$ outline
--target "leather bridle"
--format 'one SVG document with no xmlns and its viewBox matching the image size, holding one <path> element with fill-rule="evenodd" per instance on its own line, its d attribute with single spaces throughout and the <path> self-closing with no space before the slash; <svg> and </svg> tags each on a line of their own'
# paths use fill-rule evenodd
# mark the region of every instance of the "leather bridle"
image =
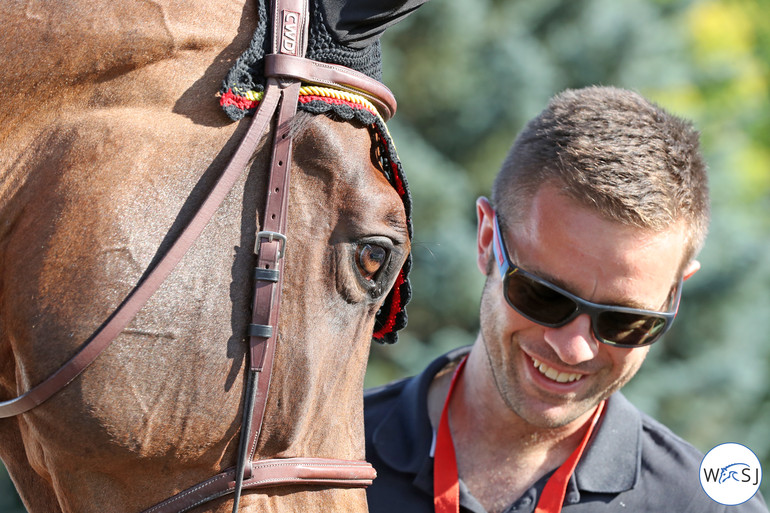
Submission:
<svg viewBox="0 0 770 513">
<path fill-rule="evenodd" d="M 220 178 L 190 222 L 165 254 L 98 331 L 88 341 L 81 350 L 48 378 L 20 396 L 0 403 L 0 418 L 11 417 L 33 409 L 69 384 L 101 354 L 129 323 L 159 287 L 195 241 L 249 163 L 261 139 L 269 130 L 273 118 L 277 117 L 273 143 L 263 224 L 256 241 L 257 264 L 254 273 L 254 295 L 252 321 L 249 325 L 249 365 L 244 396 L 244 412 L 237 465 L 148 509 L 143 513 L 168 513 L 185 511 L 214 499 L 233 493 L 235 497 L 233 511 L 237 511 L 242 490 L 285 485 L 315 485 L 345 487 L 363 487 L 370 484 L 377 474 L 368 462 L 318 458 L 289 458 L 253 460 L 265 412 L 277 339 L 286 234 L 292 136 L 289 124 L 296 113 L 301 82 L 324 85 L 363 96 L 375 105 L 382 118 L 387 121 L 396 111 L 395 99 L 387 87 L 363 74 L 341 66 L 304 59 L 309 21 L 307 0 L 274 0 L 272 5 L 273 53 L 265 56 L 266 89 L 249 128 Z"/>
</svg>

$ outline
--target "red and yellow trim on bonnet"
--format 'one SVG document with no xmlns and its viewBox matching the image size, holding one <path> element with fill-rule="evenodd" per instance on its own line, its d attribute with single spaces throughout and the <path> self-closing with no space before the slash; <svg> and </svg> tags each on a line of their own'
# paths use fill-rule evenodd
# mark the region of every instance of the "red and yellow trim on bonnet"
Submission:
<svg viewBox="0 0 770 513">
<path fill-rule="evenodd" d="M 378 117 L 380 116 L 375 106 L 363 96 L 353 93 L 336 89 L 318 86 L 306 86 L 300 87 L 299 98 L 299 103 L 308 103 L 317 100 L 338 105 L 346 105 L 355 109 L 364 109 Z M 264 92 L 251 90 L 243 92 L 238 90 L 230 89 L 219 98 L 221 107 L 234 106 L 244 111 L 256 108 L 264 96 Z"/>
</svg>

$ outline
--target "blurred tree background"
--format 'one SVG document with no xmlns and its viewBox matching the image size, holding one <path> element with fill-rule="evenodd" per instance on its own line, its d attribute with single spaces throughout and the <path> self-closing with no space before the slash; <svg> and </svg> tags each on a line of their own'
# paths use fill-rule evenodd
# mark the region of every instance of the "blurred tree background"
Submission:
<svg viewBox="0 0 770 513">
<path fill-rule="evenodd" d="M 700 257 L 703 267 L 685 287 L 679 319 L 665 339 L 653 347 L 646 363 L 624 391 L 634 403 L 704 451 L 727 441 L 743 443 L 757 453 L 767 471 L 770 467 L 770 211 L 770 0 L 433 0 L 384 36 L 385 80 L 399 99 L 399 112 L 390 127 L 406 169 L 414 199 L 414 297 L 409 307 L 409 325 L 395 346 L 373 346 L 366 386 L 375 386 L 419 371 L 434 357 L 451 348 L 473 342 L 477 329 L 478 303 L 484 279 L 475 268 L 475 198 L 488 193 L 497 168 L 522 125 L 543 108 L 550 97 L 564 89 L 596 84 L 620 86 L 637 91 L 675 114 L 690 119 L 701 132 L 703 149 L 710 166 L 713 218 L 709 239 Z M 8 480 L 0 474 L 0 513 L 23 511 Z M 770 498 L 770 479 L 761 488 Z"/>
<path fill-rule="evenodd" d="M 517 132 L 559 91 L 593 84 L 612 85 L 635 90 L 677 115 L 690 119 L 702 133 L 702 146 L 710 168 L 713 219 L 707 244 L 700 256 L 703 267 L 685 286 L 679 319 L 665 339 L 653 347 L 644 366 L 624 392 L 637 405 L 705 452 L 721 442 L 739 442 L 751 448 L 760 458 L 766 471 L 770 468 L 770 152 L 770 0 L 433 0 L 384 37 L 385 80 L 400 102 L 391 130 L 409 179 L 415 206 L 413 299 L 408 308 L 409 324 L 396 346 L 373 346 L 366 386 L 373 386 L 419 372 L 432 358 L 453 347 L 472 343 L 477 333 L 478 303 L 484 279 L 475 267 L 475 198 L 489 193 L 492 181 Z M 770 498 L 770 480 L 765 479 L 761 491 Z"/>
</svg>

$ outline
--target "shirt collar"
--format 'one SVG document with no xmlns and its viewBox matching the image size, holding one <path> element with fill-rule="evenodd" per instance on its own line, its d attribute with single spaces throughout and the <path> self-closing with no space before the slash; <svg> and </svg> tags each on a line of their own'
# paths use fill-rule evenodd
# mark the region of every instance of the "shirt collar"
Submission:
<svg viewBox="0 0 770 513">
<path fill-rule="evenodd" d="M 642 423 L 640 413 L 619 391 L 608 399 L 605 412 L 595 434 L 577 467 L 570 484 L 570 489 L 576 485 L 579 490 L 598 493 L 618 493 L 633 488 L 639 477 L 641 465 L 641 435 Z M 427 392 L 434 376 L 449 363 L 466 355 L 471 347 L 466 346 L 452 351 L 434 360 L 423 372 L 407 382 L 391 410 L 374 430 L 372 440 L 374 448 L 382 460 L 396 471 L 419 475 L 428 459 L 433 437 L 433 432 L 427 413 Z"/>
<path fill-rule="evenodd" d="M 607 401 L 606 410 L 595 434 L 579 463 L 574 474 L 578 489 L 598 493 L 618 493 L 633 488 L 639 478 L 641 466 L 641 442 L 642 422 L 640 412 L 619 392 L 612 395 Z"/>
<path fill-rule="evenodd" d="M 397 471 L 418 474 L 429 455 L 433 436 L 433 432 L 428 415 L 427 402 L 428 389 L 435 375 L 453 360 L 458 360 L 470 351 L 470 345 L 452 351 L 436 359 L 420 374 L 409 380 L 402 390 L 390 411 L 373 431 L 372 443 L 379 456 L 384 462 Z"/>
</svg>

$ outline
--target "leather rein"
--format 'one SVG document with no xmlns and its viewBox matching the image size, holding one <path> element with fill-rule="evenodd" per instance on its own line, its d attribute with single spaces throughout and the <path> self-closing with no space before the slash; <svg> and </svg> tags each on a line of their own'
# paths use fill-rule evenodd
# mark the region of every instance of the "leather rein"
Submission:
<svg viewBox="0 0 770 513">
<path fill-rule="evenodd" d="M 396 109 L 395 99 L 387 87 L 363 74 L 342 66 L 309 60 L 304 57 L 307 44 L 309 9 L 307 0 L 274 0 L 272 5 L 273 53 L 265 56 L 266 88 L 249 128 L 224 171 L 195 215 L 167 252 L 110 317 L 72 358 L 45 380 L 20 396 L 0 403 L 0 418 L 11 417 L 28 411 L 41 404 L 69 384 L 101 354 L 130 322 L 164 281 L 196 240 L 250 161 L 261 139 L 270 129 L 271 122 L 276 118 L 262 231 L 257 233 L 255 248 L 257 263 L 255 270 L 252 321 L 249 325 L 249 365 L 244 396 L 244 411 L 237 465 L 148 509 L 143 513 L 169 513 L 186 511 L 214 499 L 234 493 L 233 511 L 237 512 L 242 491 L 284 485 L 316 485 L 342 487 L 364 487 L 370 485 L 377 474 L 368 462 L 320 458 L 286 458 L 253 460 L 265 412 L 277 339 L 286 233 L 292 139 L 289 123 L 296 113 L 301 82 L 323 85 L 362 96 L 374 104 L 384 120 L 391 118 Z"/>
</svg>

